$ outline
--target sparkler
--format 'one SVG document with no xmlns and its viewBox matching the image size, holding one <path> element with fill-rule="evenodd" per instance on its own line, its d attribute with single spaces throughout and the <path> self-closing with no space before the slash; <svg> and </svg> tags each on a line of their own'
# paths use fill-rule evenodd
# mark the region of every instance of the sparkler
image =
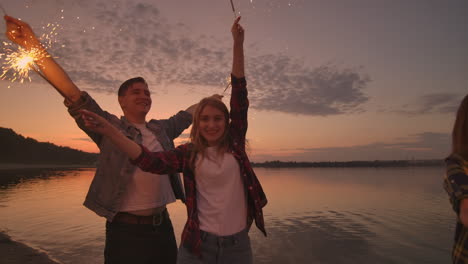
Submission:
<svg viewBox="0 0 468 264">
<path fill-rule="evenodd" d="M 51 32 L 42 34 L 40 38 L 42 40 L 44 48 L 35 48 L 27 49 L 20 47 L 16 50 L 7 47 L 12 45 L 11 44 L 3 41 L 4 49 L 4 54 L 0 54 L 0 58 L 4 55 L 4 61 L 2 67 L 3 72 L 0 76 L 0 80 L 9 80 L 12 82 L 18 81 L 21 83 L 28 79 L 31 83 L 31 78 L 28 71 L 33 70 L 57 90 L 63 97 L 67 98 L 61 91 L 44 76 L 40 69 L 41 65 L 41 61 L 45 58 L 52 57 L 45 50 L 51 47 L 56 42 L 54 38 L 58 34 L 56 31 L 59 26 L 58 24 L 53 24 L 49 23 L 47 26 L 42 29 L 50 28 Z"/>
<path fill-rule="evenodd" d="M 3 72 L 0 76 L 0 79 L 4 80 L 7 79 L 7 74 L 11 71 L 13 72 L 11 77 L 8 79 L 12 82 L 19 80 L 22 84 L 27 78 L 30 82 L 32 80 L 29 76 L 29 70 L 32 69 L 38 72 L 38 66 L 34 63 L 41 59 L 49 56 L 45 52 L 35 48 L 28 50 L 20 47 L 16 52 L 7 48 L 7 53 L 5 58 L 5 62 L 2 68 Z M 44 77 L 41 73 L 40 75 Z"/>
<path fill-rule="evenodd" d="M 52 47 L 53 43 L 55 42 L 54 38 L 57 34 L 58 24 L 49 24 L 42 29 L 51 28 L 50 32 L 42 34 L 40 38 L 43 42 L 44 48 L 35 48 L 27 49 L 20 47 L 17 49 L 9 48 L 11 44 L 3 41 L 4 51 L 0 56 L 4 55 L 4 61 L 2 67 L 3 72 L 0 76 L 0 80 L 10 80 L 12 83 L 18 80 L 21 84 L 26 80 L 32 81 L 29 75 L 29 71 L 32 70 L 36 71 L 39 75 L 45 79 L 44 75 L 40 72 L 38 63 L 45 58 L 50 57 L 45 50 Z"/>
<path fill-rule="evenodd" d="M 226 80 L 227 84 L 224 90 L 223 91 L 222 95 L 224 95 L 224 94 L 229 87 L 230 87 L 231 83 L 231 77 L 229 76 L 230 77 L 226 77 L 225 82 Z"/>
<path fill-rule="evenodd" d="M 6 14 L 6 12 L 2 5 L 0 3 L 0 8 L 2 11 L 5 16 Z"/>
<path fill-rule="evenodd" d="M 18 80 L 22 83 L 27 79 L 31 82 L 31 79 L 28 72 L 32 69 L 52 86 L 66 99 L 69 98 L 64 94 L 52 83 L 47 79 L 41 71 L 39 66 L 43 66 L 39 63 L 43 58 L 52 57 L 43 49 L 34 48 L 27 50 L 21 47 L 16 51 L 7 49 L 8 53 L 6 56 L 4 65 L 2 67 L 3 72 L 0 76 L 0 79 L 3 80 L 7 79 L 7 73 L 12 71 L 12 77 L 8 78 L 11 82 Z M 3 43 L 7 45 L 9 43 Z"/>
<path fill-rule="evenodd" d="M 235 9 L 233 2 L 233 0 L 230 0 L 231 5 L 233 13 L 234 13 L 234 19 L 238 18 L 237 17 Z"/>
</svg>

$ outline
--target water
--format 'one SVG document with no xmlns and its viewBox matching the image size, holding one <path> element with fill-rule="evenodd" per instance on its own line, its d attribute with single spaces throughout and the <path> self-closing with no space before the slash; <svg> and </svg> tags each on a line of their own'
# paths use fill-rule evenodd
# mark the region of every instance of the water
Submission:
<svg viewBox="0 0 468 264">
<path fill-rule="evenodd" d="M 255 169 L 270 202 L 265 209 L 265 221 L 268 234 L 266 238 L 253 226 L 250 233 L 256 263 L 395 263 L 399 264 L 410 263 L 438 264 L 450 262 L 450 252 L 452 244 L 455 216 L 450 207 L 447 196 L 442 188 L 443 167 L 421 167 L 417 168 L 333 168 Z M 102 255 L 104 243 L 104 220 L 81 205 L 94 174 L 94 169 L 74 169 L 70 170 L 30 170 L 0 171 L 0 230 L 7 232 L 14 239 L 45 251 L 53 258 L 63 263 L 103 263 Z M 179 202 L 168 206 L 174 226 L 178 243 L 186 215 L 184 205 Z"/>
</svg>

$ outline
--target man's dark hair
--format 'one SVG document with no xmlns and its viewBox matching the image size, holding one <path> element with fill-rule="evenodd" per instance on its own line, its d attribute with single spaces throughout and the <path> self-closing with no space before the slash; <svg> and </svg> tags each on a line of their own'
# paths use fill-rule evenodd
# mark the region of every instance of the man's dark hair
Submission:
<svg viewBox="0 0 468 264">
<path fill-rule="evenodd" d="M 127 80 L 120 85 L 118 92 L 118 96 L 124 96 L 126 92 L 133 84 L 138 83 L 142 83 L 146 85 L 147 85 L 146 81 L 141 77 L 136 77 Z"/>
</svg>

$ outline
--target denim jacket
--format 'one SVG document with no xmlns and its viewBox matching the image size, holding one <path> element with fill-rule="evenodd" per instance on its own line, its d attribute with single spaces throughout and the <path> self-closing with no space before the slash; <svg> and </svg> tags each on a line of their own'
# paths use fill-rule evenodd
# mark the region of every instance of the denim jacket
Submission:
<svg viewBox="0 0 468 264">
<path fill-rule="evenodd" d="M 98 114 L 106 119 L 121 131 L 126 136 L 141 145 L 142 141 L 142 136 L 140 131 L 136 128 L 124 117 L 118 118 L 114 115 L 103 110 L 88 93 L 82 92 L 81 98 L 77 102 L 71 103 L 66 101 L 65 104 L 68 108 L 69 113 L 73 117 L 80 128 L 96 143 L 100 150 L 97 169 L 84 202 L 84 206 L 95 212 L 99 216 L 105 217 L 108 221 L 112 221 L 113 217 L 118 213 L 122 202 L 123 195 L 126 191 L 129 180 L 137 167 L 131 164 L 127 155 L 116 148 L 110 140 L 97 133 L 92 132 L 86 128 L 78 110 L 85 109 Z M 151 120 L 147 122 L 147 126 L 154 134 L 164 150 L 170 150 L 174 149 L 174 145 L 173 140 L 179 136 L 183 131 L 191 125 L 192 115 L 185 111 L 180 112 L 166 120 Z M 185 202 L 185 199 L 179 173 L 168 174 L 176 198 Z"/>
</svg>

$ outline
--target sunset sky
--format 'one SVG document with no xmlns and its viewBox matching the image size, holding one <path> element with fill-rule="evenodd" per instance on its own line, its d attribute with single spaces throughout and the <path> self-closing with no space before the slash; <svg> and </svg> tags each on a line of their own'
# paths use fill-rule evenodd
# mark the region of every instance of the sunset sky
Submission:
<svg viewBox="0 0 468 264">
<path fill-rule="evenodd" d="M 246 29 L 245 52 L 250 105 L 248 139 L 252 161 L 279 160 L 314 161 L 339 160 L 370 160 L 443 158 L 450 151 L 450 136 L 456 109 L 468 90 L 468 0 L 234 0 L 236 10 L 242 16 L 241 23 Z M 50 50 L 80 89 L 88 91 L 105 110 L 121 116 L 116 93 L 119 83 L 140 75 L 146 79 L 153 94 L 153 105 L 148 118 L 166 118 L 209 95 L 222 92 L 230 72 L 232 60 L 230 27 L 234 18 L 229 0 L 79 0 L 2 0 L 1 4 L 8 14 L 30 23 L 38 35 L 49 32 L 47 23 L 59 23 L 57 41 Z M 97 148 L 75 124 L 67 112 L 60 94 L 32 72 L 32 82 L 18 83 L 0 80 L 0 126 L 10 128 L 24 136 L 97 153 Z M 187 141 L 188 129 L 176 143 Z M 8 41 L 3 33 L 0 41 Z M 5 31 L 3 20 L 0 27 Z"/>
</svg>

